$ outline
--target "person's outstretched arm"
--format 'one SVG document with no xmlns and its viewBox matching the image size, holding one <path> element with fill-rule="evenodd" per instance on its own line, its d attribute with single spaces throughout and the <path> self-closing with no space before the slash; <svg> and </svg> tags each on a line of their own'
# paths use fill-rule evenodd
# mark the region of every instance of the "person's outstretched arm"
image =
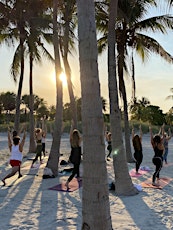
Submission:
<svg viewBox="0 0 173 230">
<path fill-rule="evenodd" d="M 12 142 L 11 137 L 11 133 L 9 129 L 8 130 L 8 146 L 11 152 Z"/>
<path fill-rule="evenodd" d="M 23 149 L 26 137 L 26 131 L 24 129 L 23 133 L 23 137 L 21 142 L 20 143 L 19 147 L 21 152 L 23 151 Z"/>
</svg>

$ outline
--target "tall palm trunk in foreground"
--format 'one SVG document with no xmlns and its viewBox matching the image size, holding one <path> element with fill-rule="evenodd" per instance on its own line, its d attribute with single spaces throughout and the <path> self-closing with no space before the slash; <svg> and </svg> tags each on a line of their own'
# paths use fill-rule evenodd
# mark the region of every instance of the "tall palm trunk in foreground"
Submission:
<svg viewBox="0 0 173 230">
<path fill-rule="evenodd" d="M 54 176 L 56 177 L 58 173 L 58 165 L 60 153 L 60 142 L 61 138 L 62 118 L 62 107 L 63 109 L 62 100 L 62 83 L 60 79 L 60 75 L 62 70 L 61 67 L 60 57 L 59 50 L 58 34 L 57 19 L 57 14 L 58 0 L 53 0 L 53 41 L 55 58 L 55 62 L 56 80 L 56 110 L 54 128 L 52 145 L 51 148 L 49 158 L 47 163 L 46 168 L 50 169 Z"/>
<path fill-rule="evenodd" d="M 94 1 L 92 0 L 84 1 L 86 0 L 77 0 L 78 14 L 78 23 L 79 49 L 80 71 L 82 98 L 82 119 L 83 141 L 83 191 L 82 202 L 83 206 L 82 213 L 83 218 L 82 225 L 82 229 L 107 230 L 112 230 L 109 202 L 109 198 L 107 174 L 105 158 L 105 152 L 104 133 L 103 124 L 102 105 L 100 93 L 100 87 L 98 75 L 97 50 L 95 17 L 94 10 Z"/>
<path fill-rule="evenodd" d="M 108 60 L 109 86 L 110 108 L 110 118 L 111 126 L 113 154 L 113 161 L 115 177 L 115 191 L 117 195 L 133 195 L 137 194 L 137 191 L 133 185 L 131 179 L 129 175 L 123 143 L 121 124 L 121 120 L 118 99 L 118 92 L 116 75 L 115 52 L 115 20 L 117 13 L 117 0 L 111 0 L 110 3 L 109 11 L 108 36 Z"/>
</svg>

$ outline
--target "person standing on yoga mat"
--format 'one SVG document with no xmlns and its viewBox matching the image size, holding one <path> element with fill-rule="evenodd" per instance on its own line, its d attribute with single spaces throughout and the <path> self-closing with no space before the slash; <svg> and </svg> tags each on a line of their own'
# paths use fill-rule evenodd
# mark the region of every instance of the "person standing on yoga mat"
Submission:
<svg viewBox="0 0 173 230">
<path fill-rule="evenodd" d="M 168 129 L 168 133 L 165 132 L 165 125 L 163 124 L 161 128 L 160 133 L 162 135 L 164 148 L 163 161 L 165 161 L 165 164 L 167 164 L 168 148 L 168 143 L 172 136 L 170 128 Z"/>
<path fill-rule="evenodd" d="M 19 172 L 19 174 L 18 178 L 22 177 L 21 173 L 20 172 L 20 166 L 22 161 L 23 155 L 22 156 L 23 147 L 25 142 L 26 134 L 24 130 L 24 132 L 22 141 L 20 143 L 20 137 L 18 136 L 14 136 L 18 132 L 13 132 L 13 140 L 12 142 L 11 138 L 11 134 L 9 130 L 8 133 L 8 145 L 11 153 L 10 160 L 10 165 L 12 166 L 12 170 L 11 173 L 7 174 L 2 180 L 3 184 L 4 187 L 6 185 L 5 180 L 13 176 L 18 172 Z"/>
<path fill-rule="evenodd" d="M 134 151 L 134 156 L 136 167 L 136 174 L 139 174 L 138 171 L 142 162 L 143 158 L 142 147 L 142 133 L 141 124 L 139 127 L 140 132 L 140 136 L 134 133 L 134 128 L 132 128 L 132 141 L 134 149 L 135 153 Z"/>
<path fill-rule="evenodd" d="M 39 157 L 40 159 L 40 165 L 42 162 L 42 129 L 40 128 L 36 128 L 35 131 L 35 137 L 37 145 L 36 148 L 36 155 L 33 161 L 32 162 L 31 168 L 35 167 L 34 166 L 34 164 L 38 159 Z"/>
<path fill-rule="evenodd" d="M 156 183 L 156 178 L 158 182 L 159 180 L 159 176 L 163 163 L 163 156 L 164 150 L 163 139 L 159 136 L 161 135 L 155 135 L 153 138 L 153 135 L 151 127 L 149 128 L 150 130 L 151 142 L 154 152 L 154 157 L 152 159 L 153 164 L 156 166 L 155 171 L 152 178 L 152 185 L 156 186 L 160 185 Z"/>
<path fill-rule="evenodd" d="M 71 153 L 69 159 L 70 161 L 74 166 L 72 173 L 65 184 L 68 190 L 69 189 L 69 185 L 70 181 L 74 178 L 75 175 L 77 175 L 77 179 L 80 180 L 80 173 L 79 171 L 81 159 L 81 139 L 79 131 L 77 129 L 73 129 L 73 125 L 71 125 L 70 134 Z"/>
</svg>

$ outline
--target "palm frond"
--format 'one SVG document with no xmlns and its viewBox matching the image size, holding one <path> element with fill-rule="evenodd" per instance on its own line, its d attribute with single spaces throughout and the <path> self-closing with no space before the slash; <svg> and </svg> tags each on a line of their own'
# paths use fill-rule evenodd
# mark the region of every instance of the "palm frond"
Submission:
<svg viewBox="0 0 173 230">
<path fill-rule="evenodd" d="M 143 34 L 140 34 L 136 33 L 135 44 L 134 46 L 137 52 L 141 56 L 143 61 L 144 61 L 145 57 L 150 57 L 148 56 L 152 53 L 158 54 L 161 57 L 166 61 L 170 63 L 172 63 L 173 61 L 173 57 L 158 43 L 155 39 Z"/>
<path fill-rule="evenodd" d="M 17 78 L 19 74 L 20 64 L 20 46 L 19 44 L 17 48 L 16 48 L 14 56 L 13 55 L 13 60 L 11 66 L 11 74 L 13 77 L 14 82 L 17 82 Z"/>
</svg>

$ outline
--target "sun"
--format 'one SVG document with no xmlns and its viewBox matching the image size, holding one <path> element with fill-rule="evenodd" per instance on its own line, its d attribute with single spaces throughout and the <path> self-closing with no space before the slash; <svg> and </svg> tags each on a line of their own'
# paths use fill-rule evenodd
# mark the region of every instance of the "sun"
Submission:
<svg viewBox="0 0 173 230">
<path fill-rule="evenodd" d="M 67 78 L 65 74 L 65 73 L 62 72 L 60 75 L 60 79 L 62 82 L 64 87 L 67 87 Z"/>
<path fill-rule="evenodd" d="M 60 80 L 61 80 L 64 87 L 67 87 L 67 79 L 65 73 L 62 72 L 60 75 Z M 54 73 L 50 76 L 52 76 L 51 79 L 51 81 L 54 83 L 52 84 L 56 84 L 56 80 L 55 73 Z"/>
</svg>

